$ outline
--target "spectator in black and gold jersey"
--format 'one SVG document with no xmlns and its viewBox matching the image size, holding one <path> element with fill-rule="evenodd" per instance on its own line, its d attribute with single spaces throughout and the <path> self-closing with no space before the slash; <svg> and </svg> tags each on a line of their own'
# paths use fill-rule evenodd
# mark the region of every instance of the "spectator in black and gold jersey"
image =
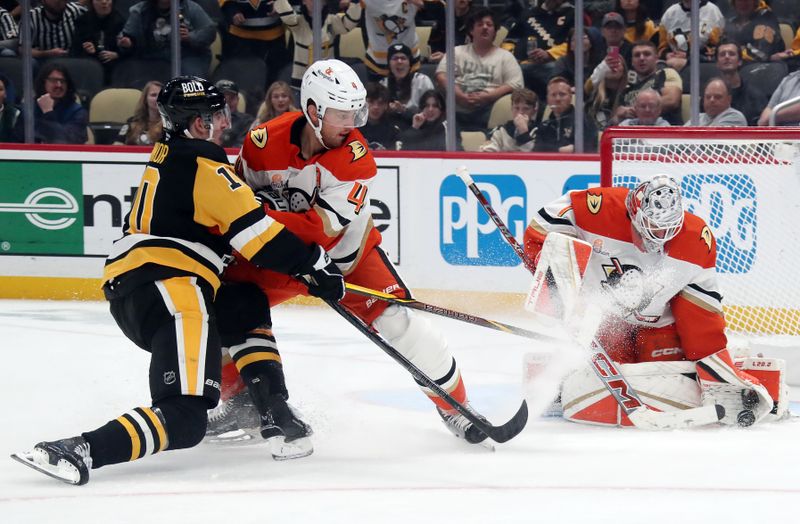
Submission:
<svg viewBox="0 0 800 524">
<path fill-rule="evenodd" d="M 280 70 L 291 61 L 291 56 L 285 44 L 284 27 L 279 14 L 274 7 L 274 0 L 220 0 L 221 9 L 227 26 L 227 30 L 222 39 L 223 46 L 222 53 L 223 58 L 228 59 L 247 57 L 258 57 L 266 60 L 268 65 L 268 73 L 265 85 L 270 85 L 277 77 Z"/>
<path fill-rule="evenodd" d="M 735 10 L 735 15 L 727 20 L 725 28 L 726 39 L 736 42 L 742 48 L 742 56 L 745 61 L 755 61 L 759 62 L 780 61 L 790 57 L 785 52 L 785 45 L 781 35 L 778 19 L 763 0 L 730 0 Z"/>
<path fill-rule="evenodd" d="M 691 36 L 691 0 L 682 0 L 666 9 L 660 20 L 658 50 L 660 58 L 666 61 L 667 65 L 680 72 L 687 64 L 690 52 Z M 713 61 L 716 48 L 721 39 L 725 25 L 725 21 L 719 8 L 713 2 L 701 1 L 698 15 L 700 22 L 699 35 L 700 39 L 699 50 L 701 61 L 709 62 Z"/>
<path fill-rule="evenodd" d="M 652 40 L 656 41 L 658 37 L 658 28 L 648 15 L 648 5 L 655 2 L 643 2 L 639 0 L 615 0 L 613 12 L 620 14 L 624 22 L 625 30 L 624 37 L 630 44 L 642 40 Z"/>
<path fill-rule="evenodd" d="M 567 40 L 569 31 L 574 25 L 574 5 L 566 0 L 545 0 L 535 7 L 530 6 L 520 12 L 509 7 L 510 17 L 505 23 L 509 30 L 507 42 L 504 46 L 511 51 L 520 63 L 523 71 L 525 86 L 535 91 L 540 98 L 544 98 L 548 79 L 552 76 L 555 62 L 567 53 Z"/>
<path fill-rule="evenodd" d="M 632 52 L 632 72 L 629 76 L 627 84 L 623 93 L 623 103 L 618 108 L 611 122 L 612 126 L 625 119 L 635 117 L 633 103 L 638 93 L 644 89 L 651 88 L 657 91 L 661 95 L 662 113 L 665 119 L 674 125 L 683 123 L 680 114 L 683 85 L 681 78 L 674 69 L 667 67 L 659 67 L 655 44 L 650 41 L 641 41 L 634 44 Z"/>
</svg>

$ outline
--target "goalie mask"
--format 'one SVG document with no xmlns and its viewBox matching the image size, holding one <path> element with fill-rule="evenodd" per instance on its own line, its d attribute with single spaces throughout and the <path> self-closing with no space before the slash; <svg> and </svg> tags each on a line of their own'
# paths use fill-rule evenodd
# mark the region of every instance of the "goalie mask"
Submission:
<svg viewBox="0 0 800 524">
<path fill-rule="evenodd" d="M 656 175 L 651 179 L 642 183 L 629 193 L 626 200 L 626 206 L 634 229 L 643 240 L 643 247 L 646 252 L 654 252 L 663 249 L 664 244 L 675 237 L 681 230 L 684 220 L 684 213 L 679 186 L 675 180 L 667 175 Z"/>
<path fill-rule="evenodd" d="M 303 76 L 301 84 L 301 107 L 309 124 L 313 129 L 317 138 L 328 149 L 330 147 L 324 143 L 321 133 L 323 123 L 327 123 L 332 126 L 357 128 L 363 126 L 367 121 L 366 91 L 361 81 L 351 67 L 339 60 L 332 59 L 318 61 L 308 67 Z M 308 112 L 309 103 L 313 103 L 317 110 L 318 121 L 316 125 L 312 122 Z"/>
</svg>

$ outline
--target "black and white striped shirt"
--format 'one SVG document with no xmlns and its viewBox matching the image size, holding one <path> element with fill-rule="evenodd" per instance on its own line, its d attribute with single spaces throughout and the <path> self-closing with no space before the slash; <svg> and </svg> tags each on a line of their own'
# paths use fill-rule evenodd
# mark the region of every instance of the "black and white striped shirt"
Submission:
<svg viewBox="0 0 800 524">
<path fill-rule="evenodd" d="M 86 8 L 75 2 L 69 2 L 59 21 L 54 22 L 46 17 L 43 5 L 30 10 L 31 19 L 32 47 L 41 50 L 47 50 L 57 48 L 70 49 L 75 32 L 77 19 L 86 12 Z"/>
<path fill-rule="evenodd" d="M 10 40 L 18 37 L 18 28 L 16 23 L 8 11 L 0 7 L 0 40 Z"/>
</svg>

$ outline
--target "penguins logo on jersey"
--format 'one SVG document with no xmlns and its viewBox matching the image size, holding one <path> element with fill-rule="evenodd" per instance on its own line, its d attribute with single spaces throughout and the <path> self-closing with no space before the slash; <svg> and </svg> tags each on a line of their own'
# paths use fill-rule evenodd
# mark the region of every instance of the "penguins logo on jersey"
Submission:
<svg viewBox="0 0 800 524">
<path fill-rule="evenodd" d="M 363 144 L 357 140 L 354 140 L 347 144 L 348 147 L 350 147 L 351 153 L 353 156 L 351 163 L 356 161 L 365 156 L 367 152 L 367 148 Z"/>
<path fill-rule="evenodd" d="M 251 131 L 250 137 L 254 145 L 260 149 L 262 149 L 266 146 L 267 140 L 267 133 L 266 128 L 258 128 Z"/>
<path fill-rule="evenodd" d="M 377 18 L 378 25 L 382 28 L 388 43 L 396 39 L 397 36 L 404 32 L 407 28 L 406 24 L 407 24 L 406 18 L 395 15 L 391 16 L 388 16 L 384 14 Z"/>
<path fill-rule="evenodd" d="M 602 194 L 593 194 L 589 191 L 587 194 L 587 205 L 588 209 L 591 214 L 598 214 L 601 208 L 602 204 Z"/>
<path fill-rule="evenodd" d="M 640 322 L 653 323 L 659 321 L 660 315 L 644 315 L 640 312 L 648 307 L 653 298 L 663 287 L 654 279 L 646 277 L 641 268 L 633 265 L 621 264 L 618 258 L 612 257 L 611 264 L 602 264 L 607 280 L 601 282 L 602 287 L 612 298 L 617 305 L 622 308 L 623 316 L 632 316 Z"/>
<path fill-rule="evenodd" d="M 704 226 L 702 230 L 700 235 L 702 240 L 706 243 L 709 253 L 711 252 L 712 248 L 713 240 L 713 236 L 708 226 Z"/>
</svg>

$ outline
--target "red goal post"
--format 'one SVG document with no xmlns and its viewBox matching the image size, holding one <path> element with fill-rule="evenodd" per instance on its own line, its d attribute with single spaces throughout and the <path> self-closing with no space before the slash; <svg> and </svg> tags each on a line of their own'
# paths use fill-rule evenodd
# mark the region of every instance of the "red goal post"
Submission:
<svg viewBox="0 0 800 524">
<path fill-rule="evenodd" d="M 729 331 L 749 336 L 800 335 L 800 277 L 796 268 L 800 263 L 800 129 L 781 128 L 614 127 L 604 131 L 601 142 L 601 186 L 624 185 L 630 187 L 658 173 L 665 173 L 677 179 L 681 185 L 686 210 L 701 216 L 714 232 L 718 246 L 717 267 Z"/>
</svg>

